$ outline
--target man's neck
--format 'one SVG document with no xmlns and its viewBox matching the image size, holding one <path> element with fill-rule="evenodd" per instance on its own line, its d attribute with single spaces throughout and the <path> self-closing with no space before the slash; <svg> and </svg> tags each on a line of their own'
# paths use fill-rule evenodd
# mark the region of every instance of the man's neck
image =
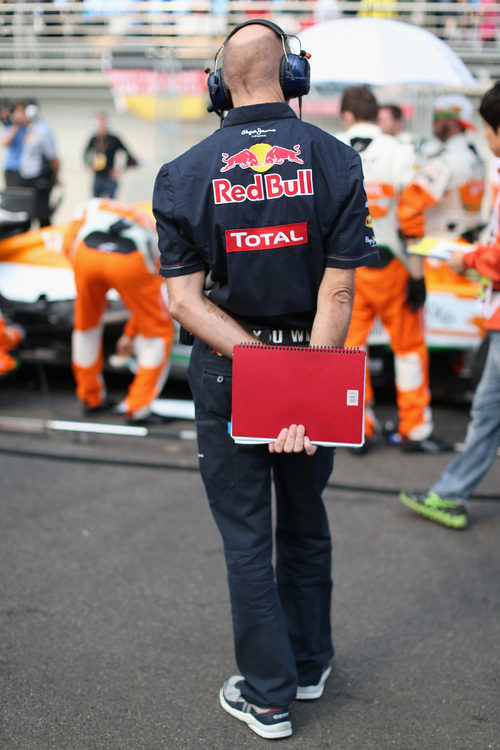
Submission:
<svg viewBox="0 0 500 750">
<path fill-rule="evenodd" d="M 283 103 L 285 101 L 280 88 L 279 91 L 273 89 L 268 89 L 250 93 L 246 92 L 237 93 L 232 93 L 232 99 L 234 107 L 246 106 L 258 104 L 265 104 L 275 102 L 279 102 Z"/>
</svg>

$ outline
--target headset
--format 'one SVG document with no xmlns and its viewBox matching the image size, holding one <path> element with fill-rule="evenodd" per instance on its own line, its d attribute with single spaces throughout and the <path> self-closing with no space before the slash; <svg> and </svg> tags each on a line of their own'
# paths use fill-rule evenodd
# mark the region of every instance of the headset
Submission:
<svg viewBox="0 0 500 750">
<path fill-rule="evenodd" d="M 234 27 L 215 55 L 214 72 L 208 68 L 204 71 L 208 74 L 207 84 L 210 98 L 208 111 L 217 113 L 222 120 L 223 112 L 233 108 L 231 93 L 224 81 L 222 67 L 218 65 L 221 56 L 225 45 L 233 35 L 243 27 L 253 24 L 263 25 L 271 29 L 281 38 L 283 49 L 283 55 L 281 59 L 279 75 L 281 88 L 286 101 L 297 96 L 301 105 L 301 97 L 309 93 L 310 83 L 310 67 L 308 59 L 311 55 L 300 49 L 299 55 L 288 52 L 286 48 L 287 35 L 278 25 L 265 19 L 254 19 L 242 23 Z"/>
</svg>

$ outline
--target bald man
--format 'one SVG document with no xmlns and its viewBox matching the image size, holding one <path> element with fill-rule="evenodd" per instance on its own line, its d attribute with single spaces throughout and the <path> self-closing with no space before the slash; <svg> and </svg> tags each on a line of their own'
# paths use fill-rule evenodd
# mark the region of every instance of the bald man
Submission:
<svg viewBox="0 0 500 750">
<path fill-rule="evenodd" d="M 241 673 L 225 681 L 219 693 L 221 707 L 263 738 L 275 739 L 291 735 L 290 704 L 295 701 L 321 698 L 334 653 L 330 621 L 331 595 L 331 539 L 322 493 L 333 467 L 333 449 L 312 444 L 301 424 L 285 425 L 273 443 L 238 445 L 230 436 L 233 347 L 239 343 L 342 347 L 348 329 L 352 304 L 354 268 L 378 256 L 369 220 L 359 155 L 325 132 L 298 119 L 286 101 L 298 80 L 289 76 L 290 62 L 283 32 L 272 24 L 257 20 L 238 26 L 229 36 L 217 58 L 217 84 L 211 90 L 212 102 L 221 85 L 225 100 L 215 108 L 229 110 L 221 129 L 161 169 L 156 180 L 153 203 L 161 253 L 161 272 L 167 279 L 171 313 L 194 337 L 189 376 L 195 403 L 200 467 L 211 510 L 223 539 L 232 611 L 236 660 Z M 275 570 L 273 566 L 272 479 L 276 495 Z"/>
</svg>

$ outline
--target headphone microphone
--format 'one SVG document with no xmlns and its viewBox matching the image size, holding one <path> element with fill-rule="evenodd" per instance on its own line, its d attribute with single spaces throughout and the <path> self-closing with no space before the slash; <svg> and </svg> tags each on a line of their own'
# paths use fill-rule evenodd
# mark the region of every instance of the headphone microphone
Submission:
<svg viewBox="0 0 500 750">
<path fill-rule="evenodd" d="M 310 67 L 308 59 L 311 55 L 300 49 L 299 55 L 287 52 L 286 46 L 287 35 L 278 25 L 266 19 L 254 19 L 242 23 L 233 28 L 216 54 L 213 72 L 208 68 L 204 71 L 208 74 L 207 85 L 210 99 L 210 103 L 206 109 L 210 112 L 216 112 L 222 120 L 223 112 L 233 108 L 233 104 L 230 91 L 226 85 L 223 76 L 222 66 L 217 66 L 225 45 L 232 36 L 243 27 L 253 24 L 263 25 L 274 31 L 282 39 L 283 55 L 281 59 L 279 72 L 280 84 L 285 100 L 298 97 L 301 111 L 301 98 L 309 92 L 310 84 Z"/>
</svg>

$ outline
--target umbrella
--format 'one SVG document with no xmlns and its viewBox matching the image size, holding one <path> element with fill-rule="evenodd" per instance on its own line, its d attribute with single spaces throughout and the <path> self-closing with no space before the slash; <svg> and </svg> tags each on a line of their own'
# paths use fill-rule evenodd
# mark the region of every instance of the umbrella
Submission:
<svg viewBox="0 0 500 750">
<path fill-rule="evenodd" d="M 343 18 L 329 20 L 310 27 L 300 34 L 301 47 L 311 53 L 311 81 L 313 85 L 338 83 L 384 85 L 397 84 L 424 84 L 476 88 L 475 79 L 462 61 L 448 45 L 432 33 L 417 26 L 389 19 L 371 18 Z"/>
</svg>

